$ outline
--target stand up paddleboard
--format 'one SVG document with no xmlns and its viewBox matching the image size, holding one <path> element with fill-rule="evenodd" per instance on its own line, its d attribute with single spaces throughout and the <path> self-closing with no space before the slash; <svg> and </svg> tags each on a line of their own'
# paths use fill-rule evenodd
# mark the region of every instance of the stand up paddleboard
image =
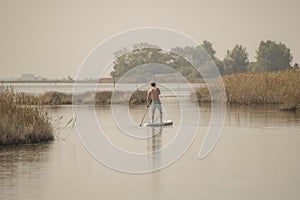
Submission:
<svg viewBox="0 0 300 200">
<path fill-rule="evenodd" d="M 148 122 L 150 123 L 146 123 L 142 126 L 153 127 L 168 126 L 174 125 L 172 124 L 174 123 L 170 120 L 167 120 L 165 121 L 161 122 L 163 123 L 157 122 L 152 123 Z"/>
</svg>

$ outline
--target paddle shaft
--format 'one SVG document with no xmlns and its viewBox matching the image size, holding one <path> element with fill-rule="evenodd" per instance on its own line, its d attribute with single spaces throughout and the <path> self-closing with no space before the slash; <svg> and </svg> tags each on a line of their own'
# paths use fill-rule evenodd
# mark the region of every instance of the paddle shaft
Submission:
<svg viewBox="0 0 300 200">
<path fill-rule="evenodd" d="M 141 121 L 140 125 L 141 127 L 143 122 L 149 107 L 149 105 L 147 105 L 147 107 L 144 113 L 143 117 Z M 152 100 L 151 98 L 150 103 L 151 105 Z"/>
<path fill-rule="evenodd" d="M 144 113 L 143 117 L 141 121 L 140 125 L 141 127 L 143 122 L 149 107 L 147 105 L 147 107 Z"/>
</svg>

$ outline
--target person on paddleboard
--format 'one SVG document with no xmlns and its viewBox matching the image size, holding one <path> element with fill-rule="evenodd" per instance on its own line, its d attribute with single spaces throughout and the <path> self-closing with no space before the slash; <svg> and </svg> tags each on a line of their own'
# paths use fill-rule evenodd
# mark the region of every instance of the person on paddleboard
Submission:
<svg viewBox="0 0 300 200">
<path fill-rule="evenodd" d="M 147 95 L 146 102 L 147 100 L 147 107 L 149 107 L 151 103 L 152 116 L 151 114 L 151 118 L 153 124 L 154 121 L 154 118 L 155 110 L 158 109 L 160 113 L 160 123 L 162 123 L 162 110 L 161 103 L 159 98 L 160 92 L 160 90 L 157 86 L 156 88 L 156 83 L 152 82 L 154 83 L 151 83 L 151 88 L 148 90 Z"/>
</svg>

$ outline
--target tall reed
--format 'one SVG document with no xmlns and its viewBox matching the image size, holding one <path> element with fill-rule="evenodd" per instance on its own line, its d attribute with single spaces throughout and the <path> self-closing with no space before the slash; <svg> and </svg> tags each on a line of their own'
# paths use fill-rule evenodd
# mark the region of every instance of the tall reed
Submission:
<svg viewBox="0 0 300 200">
<path fill-rule="evenodd" d="M 300 104 L 300 71 L 281 71 L 277 72 L 270 72 L 248 73 L 242 73 L 223 76 L 223 80 L 226 93 L 227 103 L 232 104 L 245 104 L 249 105 L 258 104 L 282 104 L 293 105 L 295 106 Z M 211 101 L 207 88 L 198 88 L 196 91 L 196 95 L 200 103 L 206 103 Z"/>
<path fill-rule="evenodd" d="M 59 105 L 72 104 L 72 95 L 70 94 L 63 93 L 61 92 L 51 91 L 39 96 L 39 99 L 43 105 Z"/>
<path fill-rule="evenodd" d="M 147 91 L 141 90 L 137 90 L 133 92 L 131 91 L 114 91 L 116 92 L 108 91 L 97 91 L 95 95 L 95 104 L 98 105 L 106 105 L 114 103 L 115 104 L 128 104 L 133 105 L 144 104 L 146 103 L 146 99 Z"/>
<path fill-rule="evenodd" d="M 41 111 L 41 108 L 38 102 L 29 102 L 29 98 L 23 98 L 19 95 L 14 92 L 13 89 L 4 89 L 0 94 L 0 145 L 9 145 L 29 143 L 36 143 L 48 141 L 53 139 L 53 130 L 51 125 L 48 119 L 47 114 Z"/>
</svg>

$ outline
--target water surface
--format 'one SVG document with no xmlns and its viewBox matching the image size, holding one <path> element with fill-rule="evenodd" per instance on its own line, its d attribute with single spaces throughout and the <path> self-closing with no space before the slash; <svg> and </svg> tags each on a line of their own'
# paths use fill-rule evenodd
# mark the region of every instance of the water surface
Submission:
<svg viewBox="0 0 300 200">
<path fill-rule="evenodd" d="M 211 154 L 203 160 L 199 160 L 197 156 L 206 131 L 209 124 L 211 110 L 209 106 L 200 106 L 200 127 L 196 138 L 189 150 L 176 162 L 169 167 L 154 173 L 135 175 L 118 172 L 104 166 L 98 162 L 84 149 L 76 133 L 69 127 L 60 129 L 72 116 L 71 106 L 60 106 L 56 107 L 45 107 L 56 124 L 56 134 L 59 139 L 47 144 L 0 148 L 0 199 L 10 200 L 71 199 L 75 200 L 88 199 L 128 199 L 132 200 L 149 199 L 246 199 L 300 199 L 300 175 L 299 171 L 300 161 L 300 113 L 293 113 L 279 112 L 277 107 L 270 106 L 260 107 L 235 106 L 228 107 L 226 121 L 222 135 L 217 145 Z M 138 150 L 148 152 L 159 149 L 174 137 L 172 130 L 176 127 L 177 113 L 174 107 L 174 111 L 168 109 L 168 118 L 174 120 L 175 127 L 166 128 L 148 140 L 142 140 L 137 146 Z M 109 136 L 117 143 L 128 149 L 131 145 L 118 137 L 118 131 L 109 118 L 111 111 L 109 106 L 96 108 L 99 117 L 107 126 Z M 138 106 L 131 109 L 132 114 L 138 122 L 145 110 L 145 106 Z M 156 154 L 149 158 L 150 162 L 154 165 L 160 161 L 160 156 Z M 93 109 L 87 106 L 82 112 L 88 112 Z M 60 120 L 55 122 L 60 116 L 64 117 Z"/>
</svg>

